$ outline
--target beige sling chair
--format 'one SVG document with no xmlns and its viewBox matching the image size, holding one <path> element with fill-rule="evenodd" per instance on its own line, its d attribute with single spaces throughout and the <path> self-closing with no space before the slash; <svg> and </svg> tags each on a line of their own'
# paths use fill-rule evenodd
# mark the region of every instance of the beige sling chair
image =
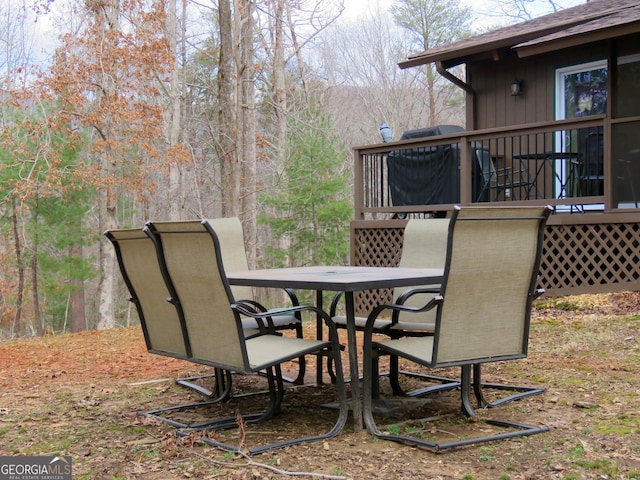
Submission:
<svg viewBox="0 0 640 480">
<path fill-rule="evenodd" d="M 130 294 L 129 300 L 135 305 L 139 318 L 147 349 L 150 353 L 188 360 L 191 349 L 186 332 L 186 327 L 179 317 L 174 306 L 167 302 L 170 296 L 161 272 L 153 242 L 141 229 L 120 229 L 105 232 L 105 236 L 110 240 L 114 248 L 121 274 Z M 195 390 L 209 398 L 214 402 L 227 399 L 231 390 L 230 373 L 218 369 L 213 376 L 215 387 L 213 391 L 191 381 L 193 379 L 176 379 L 178 384 Z"/>
<path fill-rule="evenodd" d="M 410 219 L 404 228 L 401 256 L 398 267 L 443 268 L 445 264 L 449 219 Z M 413 373 L 399 370 L 397 357 L 391 356 L 388 376 L 395 395 L 418 396 L 458 387 L 459 381 L 443 377 Z M 374 332 L 396 338 L 401 336 L 432 335 L 435 324 L 435 311 L 428 311 L 411 315 L 398 311 L 394 311 L 391 318 L 387 317 L 375 319 Z M 440 285 L 423 286 L 420 294 L 410 294 L 418 287 L 398 287 L 393 289 L 393 303 L 411 306 L 422 306 L 439 293 Z M 399 383 L 399 373 L 409 376 L 431 381 L 429 386 L 410 392 L 404 393 Z M 346 315 L 336 315 L 340 295 L 335 296 L 331 305 L 330 314 L 338 328 L 346 328 Z M 356 317 L 355 321 L 357 330 L 363 331 L 367 317 Z M 379 388 L 375 384 L 374 393 Z"/>
<path fill-rule="evenodd" d="M 220 243 L 222 259 L 225 271 L 245 271 L 249 269 L 244 240 L 242 225 L 238 217 L 208 219 L 209 223 L 216 232 Z M 297 338 L 303 338 L 303 329 L 300 314 L 272 316 L 273 324 L 277 331 L 295 330 Z M 232 285 L 231 289 L 235 299 L 244 301 L 249 303 L 255 301 L 252 287 Z M 293 379 L 285 378 L 285 380 L 296 384 L 303 384 L 306 367 L 305 357 L 301 357 L 298 361 L 299 366 L 297 378 Z M 245 329 L 249 333 L 258 327 L 255 319 L 249 318 L 243 318 L 242 322 Z M 293 290 L 289 289 L 283 289 L 289 298 L 292 306 L 298 305 L 299 301 Z M 195 382 L 204 377 L 193 377 L 185 380 Z"/>
<path fill-rule="evenodd" d="M 220 242 L 212 225 L 207 220 L 180 222 L 148 222 L 144 229 L 154 242 L 171 300 L 185 326 L 185 332 L 191 347 L 188 359 L 193 362 L 243 374 L 266 372 L 269 388 L 269 400 L 264 412 L 242 415 L 242 421 L 251 424 L 266 420 L 279 413 L 284 393 L 281 364 L 306 355 L 319 354 L 332 356 L 336 367 L 336 389 L 340 407 L 336 423 L 327 433 L 282 441 L 248 450 L 250 454 L 258 454 L 272 449 L 305 442 L 311 442 L 334 436 L 342 430 L 348 415 L 337 331 L 329 316 L 321 310 L 308 306 L 296 306 L 269 311 L 254 301 L 245 302 L 236 300 L 225 274 Z M 325 341 L 286 337 L 275 331 L 274 318 L 278 315 L 294 315 L 303 311 L 309 311 L 323 318 L 329 331 L 329 339 Z M 223 429 L 237 427 L 239 420 L 235 415 L 192 424 L 191 429 Z M 246 337 L 242 319 L 255 319 L 261 334 Z M 205 443 L 236 452 L 240 448 L 209 437 L 203 437 Z"/>
<path fill-rule="evenodd" d="M 375 437 L 423 446 L 435 450 L 545 432 L 548 428 L 501 420 L 485 420 L 488 425 L 509 428 L 506 432 L 448 442 L 438 442 L 414 436 L 384 432 L 377 425 L 374 418 L 372 389 L 378 377 L 377 366 L 380 355 L 396 356 L 432 369 L 461 366 L 461 401 L 463 414 L 474 419 L 477 415 L 471 403 L 471 371 L 473 366 L 485 363 L 519 359 L 527 357 L 530 316 L 533 299 L 542 293 L 536 286 L 546 221 L 552 209 L 547 207 L 455 207 L 450 223 L 444 275 L 439 294 L 420 308 L 394 304 L 375 307 L 367 319 L 364 335 L 364 418 L 368 429 Z M 373 339 L 376 321 L 382 313 L 389 310 L 418 315 L 425 311 L 436 310 L 434 335 L 393 338 L 378 341 Z"/>
<path fill-rule="evenodd" d="M 404 228 L 402 252 L 398 267 L 424 267 L 443 268 L 446 260 L 447 244 L 450 219 L 410 219 Z M 422 374 L 399 370 L 397 357 L 391 356 L 389 378 L 394 394 L 415 397 L 459 387 L 459 381 L 440 376 Z M 435 329 L 436 309 L 415 314 L 395 310 L 391 312 L 391 318 L 378 318 L 374 325 L 374 333 L 384 334 L 394 338 L 428 334 L 432 334 Z M 474 393 L 479 404 L 483 407 L 495 407 L 524 397 L 545 392 L 545 388 L 534 386 L 491 383 L 482 383 L 481 364 L 473 365 L 473 379 Z M 425 304 L 440 292 L 440 285 L 422 287 L 420 295 L 414 293 L 415 287 L 403 287 L 395 288 L 393 294 L 393 303 L 417 307 Z M 404 392 L 399 382 L 399 374 L 414 378 L 421 378 L 429 382 L 427 386 L 410 391 Z M 484 388 L 495 390 L 516 392 L 491 402 L 484 397 Z M 346 327 L 346 316 L 335 316 L 338 296 L 335 297 L 330 313 L 339 328 Z M 356 325 L 359 330 L 364 330 L 366 318 L 356 317 Z M 374 393 L 379 388 L 374 384 Z"/>
</svg>

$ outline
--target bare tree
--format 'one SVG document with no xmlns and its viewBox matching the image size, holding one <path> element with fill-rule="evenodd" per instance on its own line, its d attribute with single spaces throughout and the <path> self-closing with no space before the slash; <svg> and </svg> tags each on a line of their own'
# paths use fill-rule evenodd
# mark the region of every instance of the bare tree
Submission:
<svg viewBox="0 0 640 480">
<path fill-rule="evenodd" d="M 25 0 L 6 0 L 0 4 L 0 91 L 3 95 L 14 90 L 22 88 L 32 72 L 33 51 L 36 28 L 33 16 Z M 17 270 L 17 287 L 14 313 L 11 322 L 11 334 L 19 335 L 21 330 L 26 274 L 23 239 L 20 233 L 18 214 L 19 206 L 16 198 L 12 196 L 11 201 L 8 205 L 11 211 L 14 252 L 14 256 Z M 7 111 L 3 108 L 0 112 L 0 124 L 3 126 L 10 121 Z"/>
<path fill-rule="evenodd" d="M 118 213 L 123 198 L 136 199 L 139 208 L 144 208 L 155 188 L 149 177 L 150 170 L 162 171 L 175 152 L 167 150 L 163 133 L 165 122 L 158 79 L 164 81 L 172 63 L 168 43 L 162 34 L 166 19 L 165 10 L 142 2 L 119 2 L 112 0 L 92 0 L 79 7 L 86 20 L 77 34 L 65 34 L 55 56 L 50 76 L 44 79 L 47 88 L 55 94 L 59 103 L 64 106 L 56 112 L 59 124 L 69 129 L 81 129 L 86 132 L 91 145 L 85 156 L 86 175 L 82 179 L 99 191 L 98 218 L 100 231 L 119 227 Z M 98 315 L 98 329 L 115 326 L 114 297 L 118 278 L 113 248 L 105 239 L 100 245 L 99 258 L 100 274 Z"/>
<path fill-rule="evenodd" d="M 497 17 L 510 19 L 513 21 L 526 21 L 538 16 L 559 11 L 565 8 L 579 4 L 588 2 L 588 0 L 492 0 L 490 9 L 486 9 L 494 13 L 486 15 Z"/>
<path fill-rule="evenodd" d="M 239 156 L 236 148 L 237 122 L 237 113 L 234 100 L 235 84 L 234 78 L 235 72 L 234 63 L 235 41 L 232 12 L 230 0 L 219 0 L 218 7 L 218 20 L 220 32 L 220 49 L 218 74 L 219 138 L 216 145 L 221 172 L 222 204 L 222 216 L 237 216 L 240 212 L 240 184 L 241 168 Z"/>
<path fill-rule="evenodd" d="M 255 78 L 256 80 L 254 39 L 255 27 L 255 0 L 236 0 L 237 4 L 236 29 L 239 42 L 239 50 L 236 57 L 237 77 L 240 83 L 237 87 L 239 102 L 236 102 L 237 117 L 240 121 L 238 127 L 240 132 L 241 158 L 242 171 L 241 188 L 242 209 L 245 228 L 246 243 L 249 248 L 248 256 L 250 264 L 254 264 L 256 256 L 255 252 L 256 244 L 256 205 L 257 201 L 256 184 L 256 170 L 257 166 L 256 147 L 256 115 L 255 92 Z"/>
<path fill-rule="evenodd" d="M 28 78 L 31 73 L 35 73 L 31 65 L 35 60 L 33 52 L 39 24 L 35 22 L 34 16 L 26 0 L 4 0 L 0 5 L 0 80 L 3 84 L 1 88 L 6 91 L 15 87 L 22 81 Z"/>
<path fill-rule="evenodd" d="M 179 24 L 177 6 L 178 0 L 169 0 L 166 24 L 166 36 L 173 61 L 170 73 L 169 91 L 167 92 L 168 100 L 168 107 L 166 113 L 166 136 L 169 148 L 175 147 L 181 143 L 184 129 L 183 118 L 183 104 L 184 98 L 183 89 L 186 84 L 185 69 L 180 66 L 184 64 L 185 56 L 184 44 L 186 40 L 185 26 L 186 8 L 186 2 L 179 2 L 183 7 L 182 14 L 183 22 Z M 182 175 L 180 162 L 175 161 L 171 163 L 169 171 L 168 206 L 170 220 L 180 220 L 180 212 L 184 209 L 185 200 L 182 188 Z"/>
<path fill-rule="evenodd" d="M 391 7 L 395 22 L 411 34 L 415 47 L 425 50 L 439 46 L 467 36 L 471 33 L 471 26 L 472 14 L 470 8 L 461 6 L 459 0 L 402 0 Z M 441 78 L 435 70 L 433 64 L 424 65 L 426 87 L 429 104 L 429 118 L 431 126 L 441 122 L 437 114 L 436 84 Z"/>
<path fill-rule="evenodd" d="M 396 133 L 395 139 L 399 139 L 399 131 L 429 125 L 429 102 L 425 100 L 423 74 L 417 69 L 400 70 L 397 63 L 404 60 L 412 47 L 411 40 L 394 22 L 388 11 L 372 9 L 361 14 L 356 21 L 344 21 L 330 31 L 321 54 L 323 69 L 319 74 L 323 75 L 330 87 L 325 99 L 327 108 L 331 113 L 336 130 L 347 145 L 354 146 L 381 142 L 379 124 L 385 120 Z M 462 118 L 460 107 L 453 107 L 444 98 L 445 93 L 450 94 L 445 83 L 442 91 L 436 91 L 437 115 L 445 116 L 453 123 Z"/>
</svg>

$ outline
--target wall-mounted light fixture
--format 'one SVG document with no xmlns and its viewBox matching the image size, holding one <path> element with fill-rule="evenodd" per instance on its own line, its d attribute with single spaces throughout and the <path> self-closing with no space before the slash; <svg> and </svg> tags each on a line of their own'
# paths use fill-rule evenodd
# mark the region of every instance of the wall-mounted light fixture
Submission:
<svg viewBox="0 0 640 480">
<path fill-rule="evenodd" d="M 510 91 L 512 96 L 516 96 L 520 94 L 522 90 L 522 81 L 518 80 L 516 80 L 511 84 Z"/>
</svg>

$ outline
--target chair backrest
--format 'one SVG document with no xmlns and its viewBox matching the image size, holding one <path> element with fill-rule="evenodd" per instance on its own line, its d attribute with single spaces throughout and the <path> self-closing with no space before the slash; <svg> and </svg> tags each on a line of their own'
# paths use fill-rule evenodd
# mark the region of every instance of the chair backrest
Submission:
<svg viewBox="0 0 640 480">
<path fill-rule="evenodd" d="M 532 301 L 535 295 L 546 221 L 551 211 L 551 207 L 456 207 L 450 223 L 447 256 L 442 287 L 443 302 L 438 310 L 434 343 L 434 362 L 439 365 L 473 363 L 523 357 L 527 355 L 530 316 Z"/>
<path fill-rule="evenodd" d="M 145 229 L 153 240 L 159 253 L 167 285 L 179 314 L 184 320 L 190 341 L 192 361 L 239 372 L 250 372 L 243 332 L 240 319 L 231 308 L 234 298 L 225 276 L 221 253 L 220 243 L 213 229 L 205 219 L 201 221 L 147 222 Z"/>
<path fill-rule="evenodd" d="M 444 268 L 446 258 L 449 223 L 449 219 L 437 219 L 410 219 L 404 229 L 402 254 L 398 267 L 439 268 Z M 435 322 L 435 309 L 418 315 L 401 312 L 398 318 L 404 322 Z M 404 304 L 417 307 L 424 305 L 427 301 L 435 295 L 421 294 L 409 298 Z M 393 297 L 394 303 L 403 293 L 417 287 L 395 287 Z"/>
<path fill-rule="evenodd" d="M 151 239 L 140 229 L 122 229 L 106 231 L 105 235 L 113 244 L 122 276 L 131 296 L 131 301 L 135 304 L 141 324 L 147 348 L 149 352 L 181 358 L 186 358 L 190 356 L 189 342 L 184 327 L 173 305 L 168 302 L 170 295 L 163 278 L 158 261 L 155 247 Z"/>
<path fill-rule="evenodd" d="M 208 219 L 208 222 L 215 232 L 219 240 L 222 259 L 225 271 L 229 272 L 238 271 L 245 271 L 249 269 L 246 253 L 242 225 L 238 217 L 232 217 L 230 218 L 224 218 Z M 246 299 L 253 299 L 253 291 L 252 287 L 235 285 L 230 287 L 236 300 Z"/>
<path fill-rule="evenodd" d="M 489 150 L 482 148 L 475 148 L 474 152 L 478 162 L 478 165 L 482 174 L 483 184 L 485 188 L 490 185 L 496 183 L 496 170 L 492 159 Z"/>
<path fill-rule="evenodd" d="M 491 190 L 496 187 L 498 180 L 497 172 L 489 150 L 481 147 L 474 148 L 474 155 L 477 160 L 477 164 L 480 175 L 480 184 L 474 183 L 476 190 L 474 190 L 474 202 L 482 202 L 491 201 Z"/>
<path fill-rule="evenodd" d="M 604 153 L 603 136 L 603 132 L 600 127 L 595 131 L 589 131 L 584 137 L 583 158 L 581 164 L 581 177 L 591 179 L 593 180 L 602 179 L 603 175 L 603 157 Z"/>
</svg>

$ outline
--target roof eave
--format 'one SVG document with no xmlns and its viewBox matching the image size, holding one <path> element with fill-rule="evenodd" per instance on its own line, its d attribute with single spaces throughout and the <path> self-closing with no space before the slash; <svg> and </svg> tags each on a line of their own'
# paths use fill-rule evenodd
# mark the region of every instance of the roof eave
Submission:
<svg viewBox="0 0 640 480">
<path fill-rule="evenodd" d="M 623 25 L 577 34 L 567 37 L 563 37 L 537 43 L 530 45 L 515 46 L 519 58 L 524 58 L 546 53 L 560 49 L 584 45 L 588 43 L 607 40 L 613 38 L 638 33 L 640 24 L 640 21 Z"/>
<path fill-rule="evenodd" d="M 466 48 L 456 49 L 452 51 L 424 55 L 418 54 L 409 56 L 407 60 L 403 61 L 398 64 L 401 69 L 404 69 L 439 61 L 449 66 L 449 67 L 464 63 L 466 59 L 472 56 L 494 51 L 500 49 L 513 47 L 515 45 L 539 38 L 544 35 L 555 33 L 567 28 L 566 23 L 565 25 L 516 36 L 512 36 L 506 39 L 502 39 L 491 42 L 473 45 Z"/>
<path fill-rule="evenodd" d="M 458 41 L 448 45 L 428 51 L 410 55 L 407 59 L 398 64 L 401 69 L 405 69 L 430 63 L 439 62 L 449 67 L 465 63 L 470 57 L 489 52 L 496 52 L 501 49 L 509 49 L 519 44 L 524 43 L 574 27 L 608 15 L 618 11 L 615 6 L 610 9 L 599 10 L 595 12 L 585 12 L 578 16 L 555 23 L 548 27 L 536 28 L 521 34 L 513 34 L 517 29 L 521 29 L 528 25 L 532 26 L 548 20 L 553 14 L 531 20 L 520 24 L 513 25 L 475 36 L 481 43 L 474 43 L 465 47 L 464 44 L 468 39 Z M 482 37 L 489 38 L 504 30 L 504 36 L 482 43 Z M 579 7 L 572 7 L 569 11 Z"/>
</svg>

